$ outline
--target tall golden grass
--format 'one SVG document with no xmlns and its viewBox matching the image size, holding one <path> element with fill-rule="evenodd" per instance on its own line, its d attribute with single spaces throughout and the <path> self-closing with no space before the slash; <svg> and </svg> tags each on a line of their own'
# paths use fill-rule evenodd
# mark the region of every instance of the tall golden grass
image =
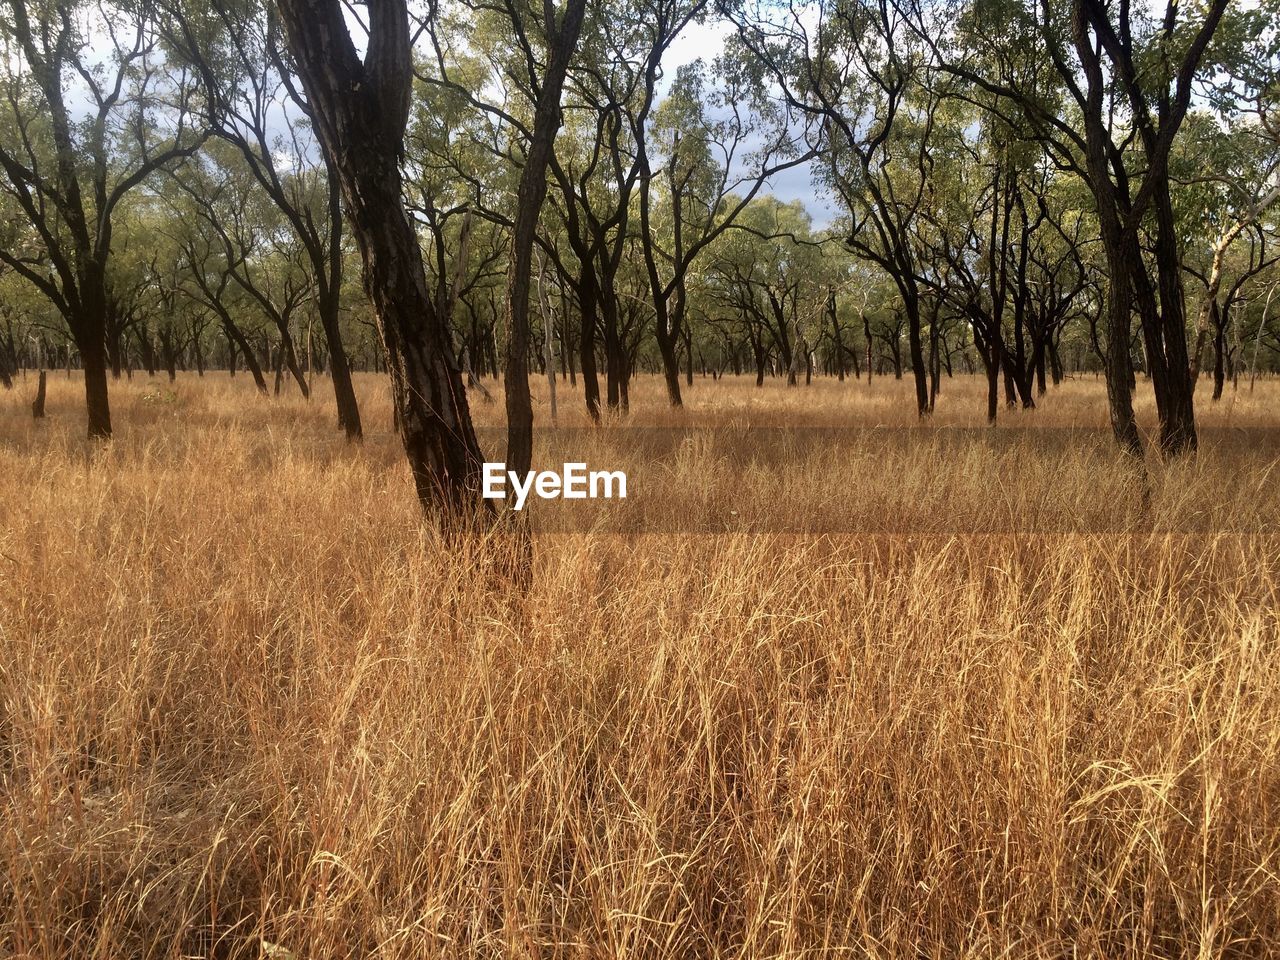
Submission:
<svg viewBox="0 0 1280 960">
<path fill-rule="evenodd" d="M 48 422 L 31 421 L 22 384 L 0 401 L 0 950 L 13 957 L 543 957 L 1206 957 L 1280 954 L 1280 539 L 1275 522 L 1280 383 L 1201 402 L 1205 449 L 1185 464 L 1150 464 L 1149 488 L 1092 433 L 1106 426 L 1103 390 L 1093 380 L 1065 383 L 1037 411 L 1004 415 L 998 431 L 1026 428 L 1008 444 L 957 427 L 981 425 L 981 383 L 949 380 L 933 423 L 916 425 L 903 383 L 817 383 L 811 388 L 698 381 L 683 414 L 665 410 L 657 380 L 635 385 L 632 423 L 721 427 L 713 445 L 683 445 L 646 501 L 669 517 L 734 508 L 756 519 L 848 507 L 826 532 L 591 530 L 538 537 L 533 582 L 521 596 L 476 573 L 492 543 L 447 545 L 419 518 L 380 379 L 359 382 L 369 439 L 353 449 L 333 429 L 329 398 L 258 400 L 245 377 L 121 382 L 112 393 L 119 437 L 106 447 L 85 444 L 78 382 L 51 378 Z M 847 437 L 839 457 L 817 444 L 728 475 L 714 445 L 751 442 L 745 426 L 883 426 Z M 626 427 L 605 425 L 584 457 L 603 467 L 628 460 Z M 579 398 L 561 394 L 564 424 L 583 424 Z M 475 402 L 478 419 L 494 425 L 502 405 Z M 1046 447 L 1038 438 L 1053 427 L 1074 429 Z M 1080 530 L 1062 521 L 1092 509 Z"/>
</svg>

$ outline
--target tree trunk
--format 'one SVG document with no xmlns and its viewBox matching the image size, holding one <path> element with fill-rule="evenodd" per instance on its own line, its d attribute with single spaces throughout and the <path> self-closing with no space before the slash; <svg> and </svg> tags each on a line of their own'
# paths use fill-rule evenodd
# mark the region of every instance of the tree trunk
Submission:
<svg viewBox="0 0 1280 960">
<path fill-rule="evenodd" d="M 872 383 L 874 360 L 873 354 L 874 346 L 868 317 L 865 311 L 862 316 L 866 346 L 866 356 L 867 378 L 868 385 Z"/>
<path fill-rule="evenodd" d="M 600 422 L 600 395 L 595 353 L 596 337 L 596 315 L 598 300 L 597 284 L 593 268 L 588 264 L 584 264 L 578 283 L 580 318 L 579 356 L 586 407 L 593 422 Z"/>
<path fill-rule="evenodd" d="M 1226 343 L 1226 336 L 1225 325 L 1217 322 L 1215 329 L 1213 346 L 1214 350 L 1213 386 L 1212 401 L 1219 401 L 1223 395 L 1226 375 L 1225 363 Z"/>
<path fill-rule="evenodd" d="M 561 123 L 560 98 L 569 60 L 576 45 L 585 10 L 585 0 L 568 0 L 560 25 L 550 22 L 545 24 L 550 53 L 535 105 L 533 126 L 517 191 L 517 206 L 513 227 L 507 282 L 508 317 L 504 380 L 507 417 L 507 469 L 522 474 L 527 473 L 531 465 L 533 416 L 528 375 L 529 325 L 528 321 L 531 290 L 532 256 L 539 219 L 547 188 L 547 172 L 557 131 Z"/>
<path fill-rule="evenodd" d="M 112 435 L 112 428 L 108 390 L 108 371 L 105 353 L 105 345 L 95 345 L 86 343 L 80 345 L 85 387 L 88 424 L 88 435 L 90 439 L 109 439 Z"/>
<path fill-rule="evenodd" d="M 342 341 L 339 316 L 342 269 L 340 187 L 331 167 L 328 172 L 330 189 L 329 210 L 331 221 L 329 236 L 330 248 L 330 264 L 326 289 L 319 299 L 318 310 L 329 356 L 329 368 L 334 390 L 339 426 L 344 432 L 348 441 L 357 442 L 362 439 L 362 424 L 358 402 L 354 389 L 349 361 Z"/>
<path fill-rule="evenodd" d="M 38 373 L 38 384 L 36 396 L 32 404 L 32 410 L 33 418 L 40 419 L 45 417 L 46 388 L 47 384 L 47 373 L 42 367 Z"/>
<path fill-rule="evenodd" d="M 479 497 L 482 456 L 473 426 L 462 379 L 449 334 L 429 294 L 419 241 L 403 206 L 400 162 L 412 91 L 412 48 L 406 0 L 369 0 L 369 38 L 363 63 L 351 40 L 340 0 L 278 0 L 290 50 L 305 90 L 316 133 L 340 181 L 346 210 L 362 256 L 365 289 L 371 300 L 390 370 L 395 406 L 400 415 L 400 433 L 420 502 L 428 509 L 443 507 L 468 513 L 489 504 Z"/>
</svg>

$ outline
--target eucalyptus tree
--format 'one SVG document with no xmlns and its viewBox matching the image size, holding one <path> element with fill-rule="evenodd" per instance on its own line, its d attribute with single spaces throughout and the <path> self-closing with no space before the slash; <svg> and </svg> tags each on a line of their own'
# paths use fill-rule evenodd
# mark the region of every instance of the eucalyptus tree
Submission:
<svg viewBox="0 0 1280 960">
<path fill-rule="evenodd" d="M 279 211 L 283 227 L 292 233 L 314 286 L 314 308 L 324 335 L 339 424 L 350 441 L 362 438 L 362 423 L 342 337 L 340 310 L 343 269 L 343 224 L 338 180 L 311 133 L 308 102 L 282 60 L 279 23 L 273 11 L 258 0 L 198 0 L 189 4 L 168 0 L 168 36 L 175 49 L 199 74 L 207 93 L 209 120 L 214 136 L 231 147 L 260 190 Z"/>
<path fill-rule="evenodd" d="M 247 302 L 274 325 L 277 345 L 275 394 L 281 393 L 281 374 L 287 368 L 304 396 L 310 398 L 310 388 L 303 371 L 295 336 L 297 319 L 303 308 L 316 298 L 318 284 L 306 243 L 288 224 L 290 218 L 256 186 L 244 168 L 236 166 L 234 154 L 218 156 L 218 151 L 208 151 L 173 176 L 174 187 L 190 201 L 186 208 L 202 221 L 210 237 L 222 247 L 223 268 L 234 286 L 247 297 Z"/>
<path fill-rule="evenodd" d="M 690 25 L 704 20 L 710 0 L 632 0 L 595 8 L 585 27 L 580 51 L 566 82 L 565 112 L 569 135 L 562 137 L 549 164 L 557 189 L 552 201 L 564 227 L 564 237 L 575 264 L 562 257 L 559 266 L 574 277 L 574 290 L 580 312 L 579 355 L 586 404 L 591 417 L 599 419 L 600 393 L 595 353 L 597 342 L 603 343 L 605 370 L 605 401 L 611 409 L 625 409 L 632 354 L 623 325 L 633 326 L 637 315 L 618 290 L 625 257 L 635 237 L 634 202 L 647 170 L 644 142 L 658 100 L 665 53 Z"/>
<path fill-rule="evenodd" d="M 632 123 L 640 174 L 639 233 L 655 313 L 655 329 L 670 405 L 681 407 L 677 346 L 686 335 L 687 285 L 691 269 L 717 237 L 732 228 L 772 177 L 809 162 L 819 153 L 818 147 L 798 148 L 805 138 L 807 118 L 788 109 L 786 102 L 769 97 L 770 86 L 758 70 L 744 69 L 742 51 L 732 47 L 709 64 L 699 60 L 679 68 L 670 91 L 657 110 L 650 134 L 644 123 Z M 654 208 L 663 203 L 662 215 Z"/>
<path fill-rule="evenodd" d="M 407 134 L 404 166 L 406 204 L 420 232 L 425 231 L 427 276 L 437 310 L 461 340 L 461 358 L 470 378 L 487 369 L 486 354 L 500 323 L 487 309 L 493 280 L 504 276 L 514 214 L 512 206 L 519 169 L 508 156 L 502 127 L 449 83 L 440 83 L 433 72 L 420 67 Z M 485 72 L 474 60 L 448 67 L 451 80 L 482 85 Z"/>
<path fill-rule="evenodd" d="M 1020 136 L 1040 143 L 1056 165 L 1080 178 L 1092 197 L 1107 270 L 1106 363 L 1110 419 L 1118 446 L 1136 457 L 1142 449 L 1132 401 L 1133 367 L 1129 344 L 1132 314 L 1137 312 L 1160 423 L 1160 449 L 1171 454 L 1195 449 L 1197 442 L 1188 356 L 1180 247 L 1168 161 L 1191 102 L 1193 89 L 1229 0 L 1211 0 L 1193 11 L 1171 0 L 1162 9 L 1082 0 L 981 0 L 971 3 L 893 0 L 933 51 L 937 68 L 972 85 L 975 101 L 1007 122 Z"/>
<path fill-rule="evenodd" d="M 826 155 L 821 170 L 849 214 L 848 244 L 858 255 L 879 266 L 894 283 L 905 313 L 917 411 L 922 418 L 930 412 L 928 378 L 922 341 L 924 294 L 911 233 L 930 186 L 933 171 L 932 144 L 934 121 L 943 97 L 925 75 L 928 66 L 926 53 L 907 20 L 891 4 L 869 0 L 822 0 L 807 6 L 782 9 L 759 0 L 722 0 L 737 26 L 740 37 L 794 110 L 812 119 Z"/>
<path fill-rule="evenodd" d="M 67 324 L 83 363 L 89 437 L 108 438 L 112 431 L 108 392 L 106 342 L 111 299 L 108 282 L 116 215 L 121 202 L 152 175 L 192 154 L 207 136 L 197 119 L 200 92 L 194 75 L 167 62 L 160 43 L 156 9 L 149 0 L 120 4 L 53 0 L 35 5 L 24 0 L 5 0 L 0 7 L 0 55 L 4 58 L 2 106 L 0 110 L 0 188 L 12 197 L 34 229 L 33 249 L 0 249 L 0 258 L 50 300 Z"/>
<path fill-rule="evenodd" d="M 587 0 L 565 0 L 562 9 L 552 0 L 539 5 L 522 0 L 503 0 L 495 4 L 457 0 L 456 6 L 470 14 L 481 29 L 472 34 L 472 40 L 487 31 L 491 42 L 478 41 L 494 67 L 493 76 L 507 81 L 518 96 L 514 104 L 505 91 L 498 102 L 486 98 L 484 84 L 466 84 L 457 77 L 450 53 L 458 44 L 442 35 L 439 5 L 429 7 L 421 28 L 430 38 L 435 57 L 432 72 L 419 73 L 425 79 L 457 93 L 502 123 L 506 142 L 504 153 L 520 171 L 510 223 L 510 248 L 507 259 L 506 330 L 504 349 L 504 372 L 508 430 L 507 466 L 519 472 L 527 471 L 531 457 L 533 416 L 528 383 L 529 317 L 533 270 L 532 258 L 547 187 L 547 169 L 562 120 L 561 93 L 587 10 Z"/>
<path fill-rule="evenodd" d="M 997 118 L 963 111 L 938 120 L 934 151 L 937 170 L 913 231 L 921 282 L 930 288 L 931 395 L 936 381 L 940 331 L 948 312 L 966 319 L 987 373 L 987 420 L 996 423 L 1001 381 L 1003 377 L 1006 406 L 1035 407 L 1034 374 L 1043 357 L 1048 328 L 1037 315 L 1038 258 L 1033 255 L 1048 229 L 1049 210 L 1046 199 L 1054 172 L 1034 147 L 1017 141 Z"/>
<path fill-rule="evenodd" d="M 739 316 L 746 330 L 756 365 L 758 387 L 763 384 L 768 361 L 776 356 L 779 370 L 786 373 L 788 385 L 796 386 L 801 362 L 806 364 L 827 310 L 828 285 L 823 281 L 823 247 L 812 236 L 811 218 L 799 200 L 786 205 L 771 195 L 763 195 L 746 204 L 732 228 L 722 232 L 710 248 L 706 270 L 709 296 L 719 301 L 721 308 Z"/>
<path fill-rule="evenodd" d="M 399 430 L 420 502 L 428 509 L 444 508 L 470 513 L 487 503 L 479 498 L 481 464 L 483 460 L 448 326 L 430 294 L 418 238 L 404 204 L 401 164 L 411 101 L 413 74 L 413 37 L 406 0 L 367 0 L 367 22 L 349 24 L 341 0 L 277 0 L 292 62 L 306 96 L 314 129 L 342 189 L 344 208 L 362 256 L 365 289 L 371 301 L 390 370 Z M 366 31 L 359 48 L 350 30 Z"/>
<path fill-rule="evenodd" d="M 254 342 L 260 339 L 260 324 L 250 322 L 249 297 L 233 278 L 235 269 L 244 266 L 236 262 L 235 246 L 228 232 L 232 217 L 223 215 L 220 194 L 189 184 L 187 189 L 176 180 L 169 180 L 164 191 L 170 214 L 163 230 L 163 243 L 172 246 L 177 266 L 177 294 L 198 313 L 206 313 L 216 319 L 226 340 L 228 369 L 234 377 L 238 358 L 249 372 L 260 395 L 265 397 L 269 390 Z"/>
<path fill-rule="evenodd" d="M 1185 267 L 1203 284 L 1191 358 L 1192 388 L 1198 382 L 1206 342 L 1212 337 L 1215 353 L 1214 400 L 1222 396 L 1222 357 L 1231 303 L 1248 281 L 1269 268 L 1278 245 L 1267 241 L 1277 228 L 1274 212 L 1280 204 L 1280 126 L 1269 119 L 1265 96 L 1260 90 L 1253 94 L 1253 109 L 1244 109 L 1238 100 L 1220 91 L 1232 89 L 1229 80 L 1215 88 L 1214 101 L 1219 109 L 1190 116 L 1185 137 L 1170 162 L 1174 178 L 1181 188 L 1175 202 L 1189 238 Z M 1275 66 L 1280 70 L 1280 53 Z"/>
</svg>

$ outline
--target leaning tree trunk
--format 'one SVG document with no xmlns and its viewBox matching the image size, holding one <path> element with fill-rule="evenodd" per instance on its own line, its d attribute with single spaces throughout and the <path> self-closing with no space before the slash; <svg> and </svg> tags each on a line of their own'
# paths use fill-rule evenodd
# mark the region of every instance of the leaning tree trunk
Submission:
<svg viewBox="0 0 1280 960">
<path fill-rule="evenodd" d="M 254 380 L 256 388 L 263 397 L 269 393 L 264 374 L 255 351 L 243 333 L 233 321 L 225 310 L 220 310 L 225 333 L 231 346 L 230 351 L 230 373 L 234 377 L 236 356 L 235 346 L 237 346 L 246 366 Z"/>
<path fill-rule="evenodd" d="M 479 496 L 482 456 L 474 430 L 460 370 L 447 329 L 430 296 L 417 236 L 404 208 L 399 163 L 409 111 L 413 73 L 411 36 L 405 0 L 368 0 L 369 37 L 363 62 L 351 39 L 340 0 L 277 0 L 291 52 L 304 88 L 318 137 L 339 179 L 349 221 L 361 253 L 365 290 L 370 297 L 389 368 L 402 441 L 420 502 L 428 509 L 443 508 L 468 513 L 488 503 Z"/>
</svg>

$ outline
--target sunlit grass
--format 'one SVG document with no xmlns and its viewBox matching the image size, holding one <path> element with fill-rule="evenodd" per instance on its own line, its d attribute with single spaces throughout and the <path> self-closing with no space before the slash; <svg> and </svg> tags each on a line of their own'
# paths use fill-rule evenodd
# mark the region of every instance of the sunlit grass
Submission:
<svg viewBox="0 0 1280 960">
<path fill-rule="evenodd" d="M 932 423 L 917 425 L 905 382 L 754 386 L 751 379 L 695 383 L 682 413 L 667 410 L 656 378 L 633 387 L 633 416 L 589 439 L 592 463 L 627 460 L 628 425 L 718 428 L 714 444 L 750 443 L 750 427 L 886 427 L 788 458 L 760 457 L 749 476 L 726 471 L 714 445 L 691 443 L 664 465 L 666 485 L 643 495 L 664 516 L 732 508 L 754 518 L 836 511 L 828 533 L 574 533 L 539 537 L 529 592 L 514 596 L 480 574 L 495 543 L 448 548 L 420 521 L 379 378 L 359 378 L 368 442 L 349 448 L 334 427 L 330 398 L 258 400 L 247 377 L 122 382 L 112 392 L 118 438 L 105 448 L 86 444 L 78 382 L 51 378 L 48 422 L 31 421 L 23 384 L 0 398 L 0 945 L 9 955 L 39 957 L 993 957 L 1270 955 L 1280 935 L 1280 542 L 1275 525 L 1280 383 L 1200 402 L 1206 448 L 1192 462 L 1151 465 L 1149 503 L 1105 440 L 1105 397 L 1093 379 L 1064 383 L 1036 412 L 1001 411 L 1000 439 L 983 430 L 982 383 L 949 380 Z M 579 397 L 561 386 L 562 426 L 585 426 Z M 499 423 L 502 395 L 474 406 L 481 424 Z M 1062 519 L 1091 509 L 1099 522 L 1064 532 Z M 543 435 L 548 457 L 583 441 Z M 537 423 L 546 427 L 545 384 L 538 383 Z"/>
</svg>

